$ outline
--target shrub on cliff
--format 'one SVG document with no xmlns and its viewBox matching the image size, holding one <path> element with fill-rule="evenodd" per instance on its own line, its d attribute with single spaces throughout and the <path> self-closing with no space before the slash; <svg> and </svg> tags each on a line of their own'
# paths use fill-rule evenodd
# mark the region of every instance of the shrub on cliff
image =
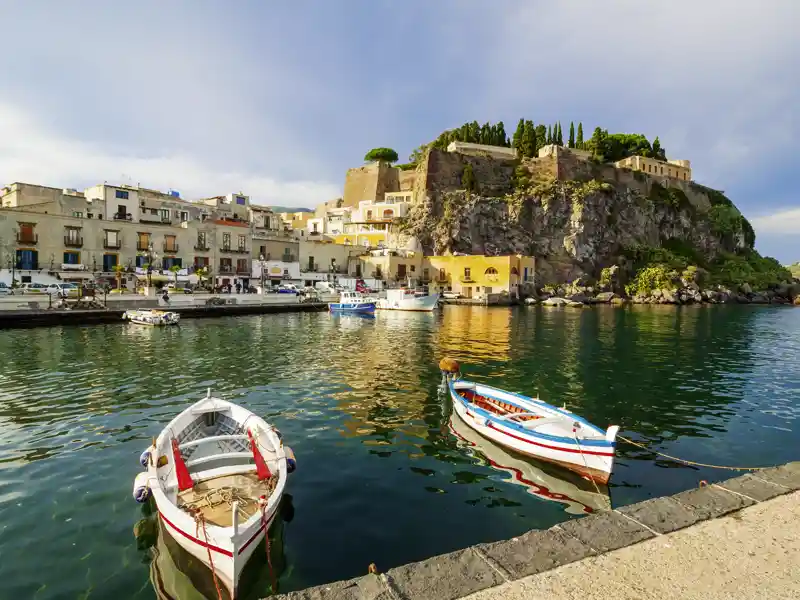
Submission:
<svg viewBox="0 0 800 600">
<path fill-rule="evenodd" d="M 366 153 L 364 160 L 368 162 L 381 161 L 392 163 L 397 162 L 399 159 L 397 152 L 390 148 L 380 147 L 382 148 L 375 148 Z"/>
<path fill-rule="evenodd" d="M 625 287 L 626 293 L 630 296 L 642 296 L 647 295 L 652 291 L 658 289 L 665 289 L 670 290 L 674 289 L 678 273 L 665 264 L 655 264 L 644 268 L 637 271 L 633 279 Z"/>
<path fill-rule="evenodd" d="M 476 182 L 474 172 L 472 166 L 468 163 L 465 167 L 462 176 L 462 185 L 465 190 L 469 192 L 473 192 L 476 187 Z"/>
</svg>

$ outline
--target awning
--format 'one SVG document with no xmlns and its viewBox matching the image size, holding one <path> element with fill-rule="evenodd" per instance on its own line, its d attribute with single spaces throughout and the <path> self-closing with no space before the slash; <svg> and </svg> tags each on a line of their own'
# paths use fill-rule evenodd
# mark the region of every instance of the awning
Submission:
<svg viewBox="0 0 800 600">
<path fill-rule="evenodd" d="M 155 274 L 151 274 L 149 279 L 153 282 L 161 282 L 174 281 L 174 277 L 168 277 L 163 275 Z M 148 274 L 136 274 L 137 279 L 144 281 L 148 280 Z"/>
<path fill-rule="evenodd" d="M 71 272 L 60 272 L 60 278 L 65 281 L 76 280 L 89 280 L 93 278 L 93 276 L 91 273 Z"/>
</svg>

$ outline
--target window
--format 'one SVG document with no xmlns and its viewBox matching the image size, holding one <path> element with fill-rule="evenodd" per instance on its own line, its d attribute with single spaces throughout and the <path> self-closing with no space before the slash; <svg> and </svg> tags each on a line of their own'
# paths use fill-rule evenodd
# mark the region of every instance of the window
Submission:
<svg viewBox="0 0 800 600">
<path fill-rule="evenodd" d="M 223 248 L 226 249 L 230 249 L 231 241 L 231 235 L 229 232 L 225 232 L 224 234 L 223 232 Z"/>
<path fill-rule="evenodd" d="M 314 233 L 318 233 L 318 223 L 314 222 L 312 225 L 312 232 Z"/>
<path fill-rule="evenodd" d="M 232 260 L 229 258 L 221 258 L 220 261 L 220 272 L 227 273 L 232 271 Z"/>
<path fill-rule="evenodd" d="M 123 216 L 127 214 L 127 209 L 125 205 L 118 205 L 117 214 Z"/>
<path fill-rule="evenodd" d="M 63 252 L 63 263 L 66 264 L 75 265 L 80 264 L 80 254 L 77 252 Z"/>
<path fill-rule="evenodd" d="M 158 210 L 156 209 L 151 209 L 153 208 L 149 209 L 149 214 L 157 216 L 158 214 Z"/>
<path fill-rule="evenodd" d="M 118 262 L 118 254 L 103 254 L 103 271 L 108 272 L 113 271 L 115 266 L 117 266 Z"/>
<path fill-rule="evenodd" d="M 648 165 L 648 172 L 652 172 L 652 165 Z"/>
<path fill-rule="evenodd" d="M 16 250 L 17 269 L 26 270 L 38 270 L 38 251 L 34 250 Z"/>
<path fill-rule="evenodd" d="M 197 249 L 207 249 L 207 245 L 206 243 L 207 239 L 206 236 L 206 232 L 198 232 L 197 237 Z"/>
<path fill-rule="evenodd" d="M 184 211 L 181 211 L 180 214 L 180 218 L 181 222 L 185 222 L 189 220 L 188 212 Z"/>
<path fill-rule="evenodd" d="M 166 256 L 163 259 L 163 268 L 168 271 L 172 266 L 178 267 L 182 267 L 182 259 L 178 257 Z"/>
<path fill-rule="evenodd" d="M 308 271 L 314 271 L 315 269 L 314 257 L 309 255 L 308 260 Z"/>
<path fill-rule="evenodd" d="M 170 210 L 168 209 L 161 209 L 160 212 L 162 221 L 169 222 L 171 221 L 170 216 Z"/>
<path fill-rule="evenodd" d="M 209 264 L 209 258 L 207 257 L 195 257 L 194 262 L 194 266 L 196 270 L 202 268 L 207 268 Z"/>
<path fill-rule="evenodd" d="M 423 280 L 429 280 L 429 268 L 423 268 Z"/>
<path fill-rule="evenodd" d="M 464 270 L 464 277 L 466 280 L 470 280 L 471 278 L 471 270 L 469 267 L 465 267 Z"/>
<path fill-rule="evenodd" d="M 440 268 L 439 271 L 439 280 L 441 281 L 445 281 L 447 280 L 447 276 L 446 272 L 444 268 Z"/>
<path fill-rule="evenodd" d="M 86 215 L 88 219 L 91 219 L 93 217 L 92 213 L 87 213 Z"/>
<path fill-rule="evenodd" d="M 242 196 L 236 196 L 236 204 L 238 205 L 242 205 L 242 206 L 246 205 L 246 197 Z"/>
<path fill-rule="evenodd" d="M 393 218 L 394 214 L 393 210 L 389 209 L 385 209 L 383 213 L 383 218 L 385 219 L 389 219 Z"/>
<path fill-rule="evenodd" d="M 668 169 L 668 175 L 671 176 L 672 174 L 671 169 Z"/>
<path fill-rule="evenodd" d="M 684 172 L 683 175 L 684 180 L 688 179 L 687 178 L 687 173 Z"/>
<path fill-rule="evenodd" d="M 80 229 L 72 228 L 67 228 L 65 232 L 65 244 L 70 244 L 72 245 L 80 243 L 81 239 L 80 235 L 81 231 Z"/>
<path fill-rule="evenodd" d="M 148 233 L 139 232 L 137 242 L 137 250 L 148 250 L 150 242 L 150 234 Z"/>
<path fill-rule="evenodd" d="M 248 260 L 246 259 L 238 259 L 237 262 L 237 272 L 240 273 L 249 273 L 250 269 L 249 270 Z"/>
<path fill-rule="evenodd" d="M 373 216 L 373 214 L 372 210 L 368 210 L 370 211 L 367 211 L 366 220 L 372 220 Z"/>
<path fill-rule="evenodd" d="M 241 250 L 246 250 L 246 239 L 247 239 L 246 235 L 239 235 L 238 238 L 238 249 Z"/>
<path fill-rule="evenodd" d="M 263 258 L 267 257 L 268 255 L 266 251 L 266 247 L 265 245 L 261 245 L 259 248 L 259 255 Z"/>
<path fill-rule="evenodd" d="M 147 257 L 142 255 L 137 255 L 135 258 L 135 266 L 139 268 L 145 268 L 145 265 L 148 264 L 147 259 Z"/>
<path fill-rule="evenodd" d="M 660 174 L 663 175 L 663 167 L 664 166 L 660 167 Z"/>
<path fill-rule="evenodd" d="M 488 281 L 497 281 L 498 277 L 498 273 L 497 269 L 493 267 L 488 267 L 485 271 L 484 275 Z"/>
<path fill-rule="evenodd" d="M 115 197 L 118 199 L 125 199 L 125 200 L 129 199 L 129 192 L 127 191 L 119 190 L 115 190 Z"/>
<path fill-rule="evenodd" d="M 73 217 L 79 218 L 83 218 L 83 212 L 78 211 L 74 211 L 72 214 Z"/>
<path fill-rule="evenodd" d="M 411 265 L 410 268 L 410 270 L 412 273 L 415 272 L 415 265 Z"/>
<path fill-rule="evenodd" d="M 105 230 L 105 245 L 109 247 L 119 247 L 119 231 Z"/>
<path fill-rule="evenodd" d="M 176 236 L 172 235 L 165 235 L 164 250 L 167 252 L 177 252 L 178 248 L 176 241 Z"/>
</svg>

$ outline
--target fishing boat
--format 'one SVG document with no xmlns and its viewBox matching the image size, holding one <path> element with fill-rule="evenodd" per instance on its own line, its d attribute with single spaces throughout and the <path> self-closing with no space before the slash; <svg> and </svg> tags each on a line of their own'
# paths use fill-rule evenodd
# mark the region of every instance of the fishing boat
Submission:
<svg viewBox="0 0 800 600">
<path fill-rule="evenodd" d="M 122 318 L 137 324 L 153 326 L 159 326 L 178 325 L 180 318 L 180 314 L 175 312 L 156 310 L 128 310 L 123 313 Z"/>
<path fill-rule="evenodd" d="M 527 456 L 560 465 L 600 484 L 607 484 L 613 469 L 615 454 L 615 439 L 620 427 L 613 425 L 604 431 L 563 407 L 558 408 L 542 401 L 482 384 L 461 379 L 460 367 L 456 361 L 444 358 L 440 363 L 444 383 L 452 400 L 454 409 L 465 422 L 481 435 L 501 445 Z"/>
<path fill-rule="evenodd" d="M 375 300 L 371 298 L 366 298 L 360 292 L 347 290 L 340 293 L 339 302 L 327 304 L 331 312 L 356 313 L 370 313 L 375 311 Z"/>
<path fill-rule="evenodd" d="M 510 475 L 509 482 L 523 487 L 532 495 L 543 500 L 562 504 L 567 513 L 579 515 L 612 509 L 608 486 L 588 482 L 577 474 L 552 464 L 538 462 L 508 451 L 480 435 L 460 417 L 454 413 L 449 420 L 450 432 L 459 440 L 459 444 L 478 462 Z"/>
<path fill-rule="evenodd" d="M 296 468 L 296 461 L 290 448 L 284 445 L 278 430 L 250 411 L 233 403 L 212 396 L 209 388 L 207 396 L 177 415 L 141 455 L 140 462 L 146 470 L 135 477 L 133 495 L 139 503 L 154 499 L 164 529 L 180 546 L 208 567 L 218 592 L 224 587 L 232 599 L 236 599 L 241 573 L 275 518 L 290 473 Z"/>
<path fill-rule="evenodd" d="M 436 307 L 439 299 L 439 294 L 428 294 L 427 291 L 416 291 L 412 289 L 404 288 L 386 290 L 386 298 L 381 298 L 377 300 L 376 308 L 382 310 L 420 311 L 425 312 L 433 311 Z"/>
</svg>

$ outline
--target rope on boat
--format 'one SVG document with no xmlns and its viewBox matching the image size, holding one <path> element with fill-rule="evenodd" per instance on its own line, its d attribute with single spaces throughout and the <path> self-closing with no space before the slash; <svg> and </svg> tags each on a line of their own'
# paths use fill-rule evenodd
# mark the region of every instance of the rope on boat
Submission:
<svg viewBox="0 0 800 600">
<path fill-rule="evenodd" d="M 259 499 L 259 503 L 261 507 L 261 518 L 264 529 L 265 537 L 265 547 L 268 566 L 270 575 L 272 590 L 272 594 L 277 594 L 277 583 L 271 559 L 271 552 L 267 517 L 266 519 L 267 499 L 263 494 Z"/>
<path fill-rule="evenodd" d="M 657 451 L 650 448 L 643 444 L 639 443 L 618 434 L 617 438 L 623 441 L 653 453 L 659 456 L 681 463 L 688 465 L 702 467 L 728 470 L 739 471 L 755 471 L 764 470 L 770 467 L 749 467 L 729 466 L 710 464 L 686 460 Z"/>
<path fill-rule="evenodd" d="M 194 514 L 197 529 L 196 530 L 196 536 L 199 535 L 199 530 L 201 526 L 205 540 L 210 569 L 211 571 L 215 587 L 217 592 L 218 600 L 223 600 L 223 596 L 219 585 L 218 580 L 213 562 L 210 546 L 205 523 L 205 519 L 201 511 L 195 509 Z"/>
<path fill-rule="evenodd" d="M 586 466 L 587 472 L 589 471 L 589 467 L 585 457 L 582 451 L 581 445 L 577 437 L 577 432 L 575 427 L 573 427 L 573 436 L 575 440 L 581 456 L 585 466 Z M 590 474 L 589 478 L 594 486 L 596 491 L 599 495 L 603 495 L 596 482 L 594 478 Z"/>
</svg>

